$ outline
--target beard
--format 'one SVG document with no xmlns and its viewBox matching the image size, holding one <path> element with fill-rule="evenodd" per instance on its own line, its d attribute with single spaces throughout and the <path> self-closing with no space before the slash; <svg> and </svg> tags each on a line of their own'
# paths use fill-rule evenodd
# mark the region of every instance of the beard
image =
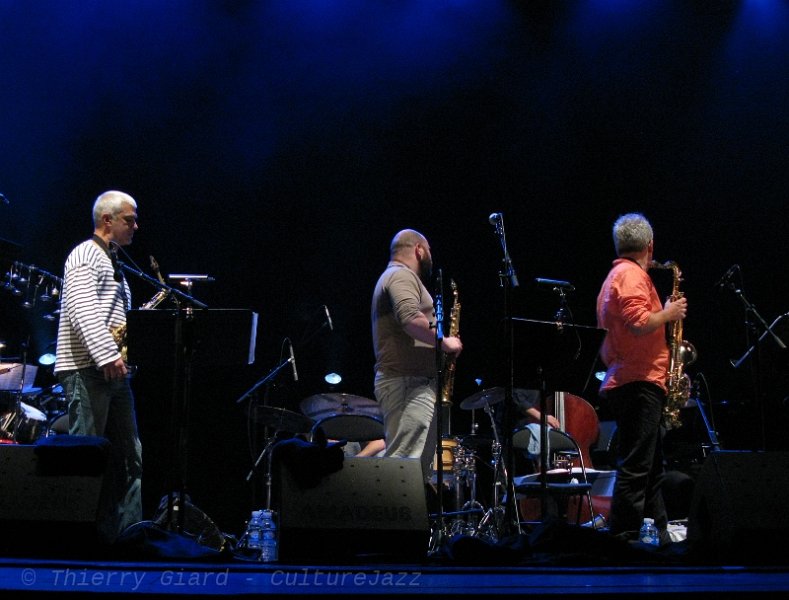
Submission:
<svg viewBox="0 0 789 600">
<path fill-rule="evenodd" d="M 432 276 L 433 263 L 431 257 L 424 257 L 419 261 L 420 277 L 424 283 L 429 283 Z"/>
</svg>

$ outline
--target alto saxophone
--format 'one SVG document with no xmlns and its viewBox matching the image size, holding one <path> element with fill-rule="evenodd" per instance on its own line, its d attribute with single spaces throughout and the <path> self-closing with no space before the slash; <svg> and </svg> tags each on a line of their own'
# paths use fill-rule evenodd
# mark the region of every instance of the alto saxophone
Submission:
<svg viewBox="0 0 789 600">
<path fill-rule="evenodd" d="M 690 396 L 691 388 L 690 378 L 684 371 L 685 367 L 694 363 L 697 358 L 697 352 L 693 344 L 683 339 L 683 323 L 682 319 L 670 322 L 669 340 L 670 360 L 667 381 L 667 400 L 664 412 L 665 421 L 668 428 L 672 428 L 680 425 L 680 409 L 685 406 Z M 682 274 L 676 262 L 670 261 L 663 263 L 652 261 L 650 267 L 660 269 L 672 269 L 673 279 L 672 291 L 669 300 L 673 302 L 683 297 L 684 293 L 679 290 L 679 285 L 682 280 Z"/>
<path fill-rule="evenodd" d="M 445 366 L 445 375 L 441 393 L 441 399 L 442 407 L 447 409 L 451 406 L 454 386 L 455 364 L 456 360 L 454 355 L 447 355 Z M 457 337 L 459 330 L 459 324 L 461 305 L 458 298 L 458 293 L 457 286 L 454 280 L 450 280 L 450 285 L 453 295 L 453 305 L 450 314 L 450 323 L 448 337 Z"/>
<path fill-rule="evenodd" d="M 128 353 L 127 336 L 127 325 L 125 323 L 109 330 L 110 331 L 124 362 L 126 362 Z M 169 290 L 165 289 L 161 289 L 147 302 L 140 306 L 140 310 L 150 309 L 154 309 L 169 296 Z M 152 269 L 154 270 L 160 282 L 164 284 L 164 280 L 160 272 L 158 264 L 151 255 L 150 260 Z"/>
</svg>

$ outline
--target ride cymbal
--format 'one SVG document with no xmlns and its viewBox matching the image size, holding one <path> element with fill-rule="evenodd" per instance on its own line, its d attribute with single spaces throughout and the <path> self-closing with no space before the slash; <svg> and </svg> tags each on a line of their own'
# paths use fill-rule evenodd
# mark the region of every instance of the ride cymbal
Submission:
<svg viewBox="0 0 789 600">
<path fill-rule="evenodd" d="M 465 410 L 470 410 L 483 408 L 487 405 L 493 405 L 502 402 L 505 397 L 505 388 L 501 387 L 493 387 L 478 392 L 463 400 L 460 406 Z M 512 391 L 514 400 L 520 404 L 535 405 L 539 404 L 539 392 L 535 390 L 531 390 L 519 388 L 514 388 Z"/>
<path fill-rule="evenodd" d="M 483 408 L 487 405 L 493 405 L 504 401 L 505 391 L 503 387 L 494 387 L 492 388 L 482 390 L 473 394 L 461 402 L 460 407 L 465 410 L 471 410 Z"/>
</svg>

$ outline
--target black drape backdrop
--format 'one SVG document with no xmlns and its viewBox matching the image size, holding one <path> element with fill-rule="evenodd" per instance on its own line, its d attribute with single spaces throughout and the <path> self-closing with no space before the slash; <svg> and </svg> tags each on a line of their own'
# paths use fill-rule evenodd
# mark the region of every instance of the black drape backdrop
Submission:
<svg viewBox="0 0 789 600">
<path fill-rule="evenodd" d="M 152 254 L 164 272 L 209 274 L 216 281 L 195 286 L 194 295 L 213 308 L 248 308 L 260 314 L 256 362 L 250 366 L 208 368 L 197 374 L 190 426 L 190 477 L 195 502 L 231 531 L 260 497 L 243 481 L 252 460 L 245 413 L 234 401 L 281 360 L 283 337 L 293 339 L 301 378 L 293 385 L 286 370 L 276 380 L 276 399 L 296 411 L 300 400 L 323 389 L 320 377 L 329 366 L 346 376 L 337 391 L 372 397 L 369 300 L 393 233 L 404 227 L 418 228 L 431 240 L 436 266 L 457 282 L 463 307 L 460 332 L 467 347 L 457 366 L 456 401 L 498 381 L 500 341 L 496 334 L 504 303 L 498 276 L 502 252 L 487 215 L 502 211 L 511 255 L 522 285 L 512 297 L 515 315 L 548 319 L 557 309 L 555 293 L 532 284 L 535 277 L 563 279 L 576 285 L 569 304 L 578 323 L 593 324 L 595 295 L 613 257 L 610 224 L 623 212 L 643 211 L 655 226 L 657 259 L 678 261 L 691 307 L 684 331 L 700 352 L 692 374 L 703 373 L 728 447 L 758 446 L 763 421 L 769 447 L 785 447 L 787 387 L 781 359 L 768 341 L 758 374 L 751 359 L 737 370 L 728 363 L 747 350 L 744 304 L 730 291 L 713 285 L 731 265 L 741 265 L 735 282 L 768 323 L 788 310 L 784 228 L 789 168 L 787 137 L 789 8 L 785 2 L 360 2 L 227 2 L 197 1 L 85 3 L 5 1 L 0 9 L 2 138 L 0 168 L 0 237 L 18 245 L 4 248 L 4 272 L 12 259 L 59 274 L 68 249 L 91 233 L 90 206 L 97 193 L 114 187 L 130 192 L 139 201 L 140 229 L 128 254 L 146 272 Z M 54 341 L 54 323 L 41 318 L 47 307 L 26 308 L 7 290 L 0 294 L 3 356 L 16 356 L 26 341 L 31 361 Z M 141 370 L 137 382 L 148 477 L 155 477 L 162 456 L 163 408 L 170 400 L 169 378 Z M 155 291 L 143 282 L 132 281 L 135 304 L 143 304 Z M 335 330 L 312 333 L 322 322 L 322 304 L 330 308 Z M 468 429 L 470 414 L 454 408 L 455 431 Z M 598 406 L 593 389 L 586 400 Z"/>
</svg>

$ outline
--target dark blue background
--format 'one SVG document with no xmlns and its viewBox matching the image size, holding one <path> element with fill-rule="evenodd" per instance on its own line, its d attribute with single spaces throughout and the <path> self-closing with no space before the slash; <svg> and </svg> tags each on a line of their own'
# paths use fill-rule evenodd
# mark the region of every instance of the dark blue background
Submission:
<svg viewBox="0 0 789 600">
<path fill-rule="evenodd" d="M 194 294 L 213 308 L 248 308 L 261 315 L 255 364 L 199 372 L 193 410 L 198 489 L 208 464 L 222 463 L 209 482 L 244 479 L 250 460 L 244 415 L 234 401 L 280 362 L 283 337 L 294 339 L 301 376 L 295 387 L 284 373 L 275 382 L 283 403 L 296 411 L 300 400 L 322 389 L 319 376 L 331 362 L 347 377 L 339 390 L 372 398 L 372 353 L 369 318 L 371 288 L 387 260 L 388 242 L 404 226 L 421 230 L 431 241 L 436 267 L 459 284 L 465 351 L 457 364 L 456 400 L 497 383 L 503 294 L 498 282 L 502 250 L 487 217 L 491 212 L 503 212 L 509 250 L 521 283 L 511 305 L 516 316 L 549 319 L 557 307 L 554 292 L 533 286 L 535 276 L 567 280 L 577 287 L 569 303 L 578 323 L 594 324 L 594 300 L 612 259 L 611 224 L 623 212 L 643 211 L 654 223 L 657 259 L 677 261 L 685 276 L 681 286 L 691 303 L 684 333 L 700 354 L 690 372 L 704 374 L 711 401 L 737 407 L 726 441 L 730 447 L 759 444 L 759 408 L 765 408 L 769 446 L 784 446 L 786 381 L 768 347 L 758 386 L 751 360 L 736 371 L 728 363 L 747 349 L 744 305 L 733 292 L 713 285 L 733 263 L 742 266 L 738 285 L 768 323 L 789 310 L 785 205 L 789 186 L 789 4 L 782 0 L 589 2 L 475 0 L 382 2 L 352 1 L 3 1 L 0 5 L 0 140 L 0 189 L 12 204 L 0 207 L 0 236 L 20 245 L 15 259 L 59 274 L 70 247 L 91 234 L 91 203 L 104 189 L 124 189 L 139 201 L 140 229 L 128 253 L 149 275 L 148 256 L 155 256 L 164 273 L 209 273 L 216 282 L 195 287 Z M 29 335 L 32 356 L 54 341 L 54 325 L 19 307 L 19 299 L 3 293 L 0 333 L 12 355 Z M 167 406 L 171 392 L 166 378 L 153 383 L 140 372 L 140 404 Z M 335 330 L 314 334 L 324 304 L 331 309 Z M 148 284 L 132 280 L 136 305 L 155 293 Z M 456 429 L 466 431 L 469 415 L 455 407 Z M 586 399 L 597 407 L 599 400 L 591 390 Z M 655 275 L 663 291 L 671 281 Z"/>
</svg>

